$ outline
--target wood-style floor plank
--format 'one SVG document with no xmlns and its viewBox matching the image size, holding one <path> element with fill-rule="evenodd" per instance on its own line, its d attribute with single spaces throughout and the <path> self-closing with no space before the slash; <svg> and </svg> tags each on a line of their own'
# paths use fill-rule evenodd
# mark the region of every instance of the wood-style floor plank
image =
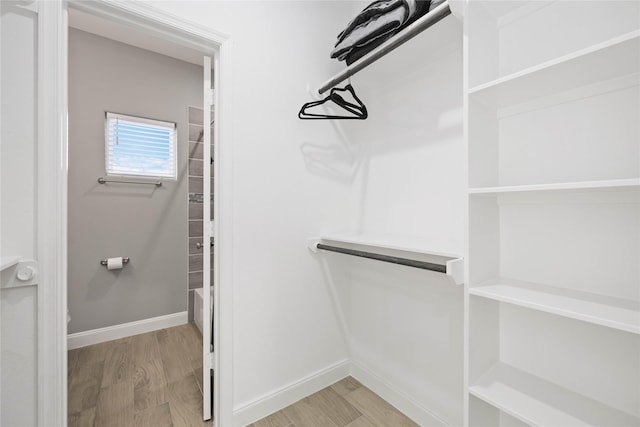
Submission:
<svg viewBox="0 0 640 427">
<path fill-rule="evenodd" d="M 75 381 L 69 384 L 68 401 L 68 410 L 70 414 L 80 413 L 81 412 L 93 408 L 96 406 L 100 390 L 100 384 L 98 378 L 85 381 Z"/>
<path fill-rule="evenodd" d="M 134 364 L 139 364 L 160 358 L 160 352 L 155 331 L 150 333 L 144 333 L 131 338 L 131 353 Z"/>
<path fill-rule="evenodd" d="M 202 387 L 203 389 L 203 369 L 201 365 L 200 367 L 196 368 L 194 368 L 194 376 L 195 378 L 201 393 L 203 392 Z"/>
<path fill-rule="evenodd" d="M 96 360 L 98 361 L 85 363 L 81 364 L 79 362 L 74 370 L 73 376 L 69 379 L 69 383 L 86 381 L 92 379 L 100 379 L 100 383 L 101 385 L 104 368 L 104 360 Z"/>
<path fill-rule="evenodd" d="M 326 414 L 307 403 L 303 399 L 283 409 L 284 414 L 289 418 L 296 427 L 343 427 L 334 423 Z"/>
<path fill-rule="evenodd" d="M 122 411 L 111 413 L 111 414 L 95 418 L 95 427 L 112 427 L 129 426 L 133 425 L 133 410 L 132 406 L 129 406 Z"/>
<path fill-rule="evenodd" d="M 102 388 L 108 387 L 114 384 L 124 381 L 131 380 L 133 372 L 133 368 L 131 350 L 131 337 L 113 341 L 104 358 L 104 372 L 102 380 Z"/>
<path fill-rule="evenodd" d="M 79 352 L 80 354 L 80 349 L 75 349 L 68 351 L 68 378 L 72 378 L 71 377 L 77 365 L 78 358 Z"/>
<path fill-rule="evenodd" d="M 409 427 L 418 426 L 414 422 L 352 377 L 347 377 L 342 380 L 287 407 L 271 415 L 253 423 L 248 427 L 393 427 Z"/>
<path fill-rule="evenodd" d="M 289 418 L 281 411 L 279 411 L 254 423 L 249 426 L 256 427 L 291 427 L 294 425 Z"/>
<path fill-rule="evenodd" d="M 319 411 L 325 414 L 338 426 L 345 426 L 358 418 L 363 414 L 355 408 L 340 395 L 330 387 L 327 387 L 304 399 L 305 402 Z"/>
<path fill-rule="evenodd" d="M 94 426 L 95 420 L 96 407 L 94 405 L 92 408 L 73 414 L 69 415 L 68 420 L 68 426 L 73 427 L 83 427 Z"/>
<path fill-rule="evenodd" d="M 159 346 L 166 379 L 169 384 L 180 380 L 193 373 L 191 359 L 186 341 L 175 328 L 170 328 L 157 331 L 156 336 Z"/>
<path fill-rule="evenodd" d="M 343 396 L 351 392 L 356 390 L 362 386 L 362 384 L 352 377 L 348 376 L 330 386 L 334 391 Z"/>
<path fill-rule="evenodd" d="M 372 423 L 366 415 L 363 415 L 350 423 L 346 426 L 344 427 L 378 427 L 376 424 Z"/>
<path fill-rule="evenodd" d="M 134 427 L 171 427 L 174 425 L 172 421 L 169 403 L 166 403 L 135 413 L 134 418 Z"/>
<path fill-rule="evenodd" d="M 114 341 L 110 341 L 106 342 L 100 343 L 94 345 L 88 346 L 78 349 L 79 351 L 77 362 L 78 365 L 82 365 L 87 363 L 91 363 L 99 361 L 103 361 L 110 348 L 114 343 Z"/>
<path fill-rule="evenodd" d="M 94 426 L 128 427 L 133 426 L 213 426 L 213 421 L 202 422 L 202 340 L 193 324 L 176 327 L 69 351 L 69 426 L 87 427 Z M 250 425 L 249 427 L 392 427 L 417 426 L 410 419 L 351 377 L 346 378 L 279 411 Z"/>
<path fill-rule="evenodd" d="M 200 332 L 194 324 L 188 324 L 177 327 L 176 332 L 180 334 L 184 339 L 186 343 L 186 346 L 189 350 L 188 354 L 191 361 L 191 365 L 194 371 L 199 368 L 202 369 L 202 352 L 203 340 Z"/>
<path fill-rule="evenodd" d="M 202 367 L 202 341 L 194 325 L 189 324 L 125 338 L 69 351 L 68 355 L 69 379 L 69 426 L 100 426 L 105 425 L 122 427 L 143 425 L 162 426 L 213 425 L 202 421 L 202 398 L 201 389 L 194 375 L 195 370 L 201 377 Z M 172 379 L 172 393 L 169 393 L 169 383 Z M 177 422 L 172 417 L 172 411 L 176 414 Z"/>
<path fill-rule="evenodd" d="M 166 389 L 166 380 L 159 347 L 155 333 L 142 334 L 134 338 L 131 343 L 131 348 L 133 364 L 134 400 L 134 407 L 135 411 L 143 411 L 163 404 L 167 402 Z"/>
<path fill-rule="evenodd" d="M 99 418 L 121 413 L 126 411 L 131 413 L 131 417 L 133 414 L 133 382 L 130 378 L 129 380 L 118 382 L 100 390 L 100 392 L 96 407 L 96 417 Z"/>
<path fill-rule="evenodd" d="M 365 387 L 361 387 L 345 395 L 345 399 L 361 412 L 367 416 L 370 421 L 379 426 L 410 427 L 416 427 L 418 425 L 370 390 Z"/>
<path fill-rule="evenodd" d="M 172 383 L 167 386 L 169 397 L 169 405 L 171 413 L 171 417 L 175 425 L 185 426 L 214 425 L 210 422 L 204 422 L 202 419 L 202 395 L 192 374 L 180 380 Z"/>
<path fill-rule="evenodd" d="M 69 382 L 68 425 L 85 427 L 92 426 L 115 426 L 119 427 L 140 426 L 212 426 L 211 422 L 202 422 L 202 391 L 194 374 L 202 375 L 202 340 L 195 325 L 188 324 L 68 351 Z"/>
<path fill-rule="evenodd" d="M 86 363 L 82 365 L 78 365 L 74 368 L 74 372 L 68 383 L 68 413 L 73 414 L 78 413 L 96 406 L 102 380 L 104 361 L 98 361 L 93 363 Z"/>
<path fill-rule="evenodd" d="M 134 407 L 136 411 L 142 411 L 162 404 L 167 402 L 166 382 L 163 367 L 160 358 L 151 360 L 136 365 L 134 371 L 134 387 L 133 391 Z"/>
</svg>

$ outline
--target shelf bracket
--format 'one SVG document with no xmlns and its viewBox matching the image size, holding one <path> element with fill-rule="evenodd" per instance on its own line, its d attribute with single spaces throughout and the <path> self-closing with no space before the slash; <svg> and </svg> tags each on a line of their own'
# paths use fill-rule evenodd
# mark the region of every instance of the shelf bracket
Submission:
<svg viewBox="0 0 640 427">
<path fill-rule="evenodd" d="M 317 238 L 309 238 L 307 241 L 307 245 L 309 250 L 313 253 L 318 253 L 318 249 L 317 246 L 320 242 L 321 244 L 321 239 L 316 237 Z"/>
<path fill-rule="evenodd" d="M 447 261 L 446 264 L 447 275 L 450 276 L 456 285 L 462 285 L 464 282 L 464 258 L 459 258 L 453 260 Z"/>
</svg>

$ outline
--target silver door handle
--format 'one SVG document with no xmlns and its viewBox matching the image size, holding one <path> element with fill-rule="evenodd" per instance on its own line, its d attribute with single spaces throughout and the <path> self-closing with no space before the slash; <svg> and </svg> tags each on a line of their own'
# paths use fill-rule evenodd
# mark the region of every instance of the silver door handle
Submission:
<svg viewBox="0 0 640 427">
<path fill-rule="evenodd" d="M 196 243 L 196 248 L 199 249 L 203 248 L 203 243 L 199 242 Z M 212 248 L 214 245 L 214 244 L 212 241 L 210 245 Z"/>
</svg>

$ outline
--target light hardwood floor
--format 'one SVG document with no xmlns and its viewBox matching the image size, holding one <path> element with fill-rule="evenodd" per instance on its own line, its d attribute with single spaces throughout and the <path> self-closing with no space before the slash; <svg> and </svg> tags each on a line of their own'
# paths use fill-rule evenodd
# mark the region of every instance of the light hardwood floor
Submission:
<svg viewBox="0 0 640 427">
<path fill-rule="evenodd" d="M 213 426 L 211 422 L 202 422 L 202 392 L 201 388 L 202 368 L 202 336 L 193 324 L 179 326 L 72 350 L 68 354 L 68 402 L 69 426 L 112 426 L 116 427 L 141 426 Z"/>
<path fill-rule="evenodd" d="M 414 422 L 367 388 L 351 377 L 348 377 L 279 411 L 250 425 L 249 427 L 401 427 L 418 426 Z"/>
<path fill-rule="evenodd" d="M 202 407 L 201 377 L 202 373 L 202 336 L 194 325 L 188 324 L 72 350 L 68 354 L 69 391 L 68 396 L 69 426 L 88 427 L 110 426 L 115 427 L 144 426 L 165 427 L 213 426 L 212 422 L 201 421 Z M 418 425 L 350 376 L 334 384 L 250 425 L 249 427 L 399 427 Z"/>
</svg>

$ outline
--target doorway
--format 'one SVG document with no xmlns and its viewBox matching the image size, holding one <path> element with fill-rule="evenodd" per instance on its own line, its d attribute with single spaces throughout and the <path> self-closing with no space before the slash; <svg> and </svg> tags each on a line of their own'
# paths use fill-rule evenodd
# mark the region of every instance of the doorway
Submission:
<svg viewBox="0 0 640 427">
<path fill-rule="evenodd" d="M 219 186 L 217 162 L 203 161 L 209 157 L 219 159 L 218 150 L 222 139 L 216 137 L 219 133 L 218 126 L 214 126 L 215 146 L 211 150 L 210 132 L 203 132 L 201 160 L 191 158 L 190 142 L 189 107 L 200 106 L 203 113 L 203 123 L 216 122 L 219 110 L 209 108 L 214 101 L 213 87 L 220 81 L 218 77 L 222 41 L 151 20 L 143 11 L 138 13 L 98 2 L 71 2 L 69 6 L 69 44 L 88 38 L 103 44 L 116 43 L 128 46 L 140 54 L 128 55 L 128 63 L 140 62 L 145 55 L 166 57 L 170 62 L 187 64 L 186 68 L 200 68 L 200 77 L 198 83 L 199 99 L 178 102 L 184 113 L 181 119 L 173 119 L 169 113 L 159 112 L 158 105 L 176 97 L 164 95 L 153 89 L 146 96 L 146 107 L 135 106 L 142 98 L 135 95 L 132 86 L 126 87 L 119 63 L 109 53 L 107 62 L 89 61 L 87 66 L 96 68 L 82 77 L 69 70 L 69 237 L 69 302 L 71 325 L 94 321 L 92 331 L 105 332 L 104 322 L 128 327 L 140 318 L 167 321 L 166 316 L 157 313 L 175 312 L 176 308 L 169 306 L 177 300 L 188 301 L 189 281 L 185 274 L 183 295 L 172 298 L 179 290 L 179 285 L 161 289 L 157 284 L 175 271 L 176 257 L 166 254 L 166 249 L 182 237 L 185 248 L 183 259 L 188 260 L 188 230 L 183 237 L 170 233 L 176 217 L 191 210 L 187 199 L 179 197 L 188 193 L 187 164 L 201 162 L 202 190 L 200 194 L 206 202 L 214 192 L 209 177 Z M 156 171 L 134 171 L 142 176 L 132 176 L 120 173 L 109 174 L 109 167 L 114 165 L 88 149 L 102 146 L 105 158 L 114 151 L 101 139 L 109 139 L 108 131 L 98 135 L 97 127 L 107 126 L 108 112 L 122 120 L 173 123 L 178 130 L 176 156 L 184 162 L 177 166 L 175 181 L 169 176 L 156 181 L 150 179 Z M 219 372 L 219 357 L 214 357 L 213 348 L 220 349 L 220 322 L 211 314 L 220 312 L 219 286 L 209 287 L 210 283 L 220 284 L 219 251 L 209 258 L 210 246 L 205 244 L 216 235 L 217 224 L 204 218 L 219 218 L 217 200 L 211 205 L 202 203 L 202 220 L 197 224 L 186 215 L 186 231 L 199 224 L 202 231 L 202 301 L 209 301 L 208 294 L 213 289 L 213 307 L 202 303 L 202 336 L 200 389 L 203 395 L 202 418 L 206 420 L 220 413 L 220 389 Z M 133 101 L 126 105 L 110 102 L 94 108 L 106 116 L 77 119 L 76 111 L 86 112 L 100 92 L 113 95 L 113 90 Z M 154 86 L 150 83 L 161 72 L 157 69 L 143 71 L 141 78 L 134 86 Z M 109 242 L 115 233 L 120 244 L 125 240 L 134 256 L 128 255 Z M 114 301 L 107 315 L 91 308 L 109 299 Z M 77 169 L 89 170 L 97 176 L 78 178 Z M 145 269 L 154 275 L 141 284 L 140 278 Z M 90 80 L 82 90 L 74 90 L 73 86 L 81 83 L 83 78 Z M 94 128 L 83 135 L 77 127 L 89 126 L 90 121 Z M 88 260 L 74 259 L 72 251 L 84 253 Z M 84 100 L 74 99 L 75 93 L 88 93 L 89 97 Z M 114 84 L 106 85 L 106 79 L 115 74 Z M 106 266 L 92 262 L 97 257 L 106 262 Z M 83 301 L 71 287 L 79 287 Z M 85 226 L 85 231 L 73 229 L 76 224 Z M 120 315 L 117 322 L 105 316 Z M 145 227 L 149 230 L 144 237 L 139 231 Z M 167 82 L 156 87 L 173 86 Z M 84 182 L 85 188 L 73 189 Z M 169 66 L 169 74 L 178 72 Z M 124 334 L 123 329 L 115 328 L 117 333 Z M 89 56 L 92 50 L 89 46 L 85 52 Z M 152 152 L 157 148 L 141 147 Z M 211 279 L 209 265 L 214 267 Z M 116 265 L 110 269 L 113 258 Z M 216 71 L 211 78 L 211 68 Z M 85 165 L 94 161 L 93 167 Z M 216 241 L 217 250 L 222 246 Z M 75 325 L 68 329 L 73 333 Z M 167 158 L 172 156 L 170 149 Z"/>
</svg>

